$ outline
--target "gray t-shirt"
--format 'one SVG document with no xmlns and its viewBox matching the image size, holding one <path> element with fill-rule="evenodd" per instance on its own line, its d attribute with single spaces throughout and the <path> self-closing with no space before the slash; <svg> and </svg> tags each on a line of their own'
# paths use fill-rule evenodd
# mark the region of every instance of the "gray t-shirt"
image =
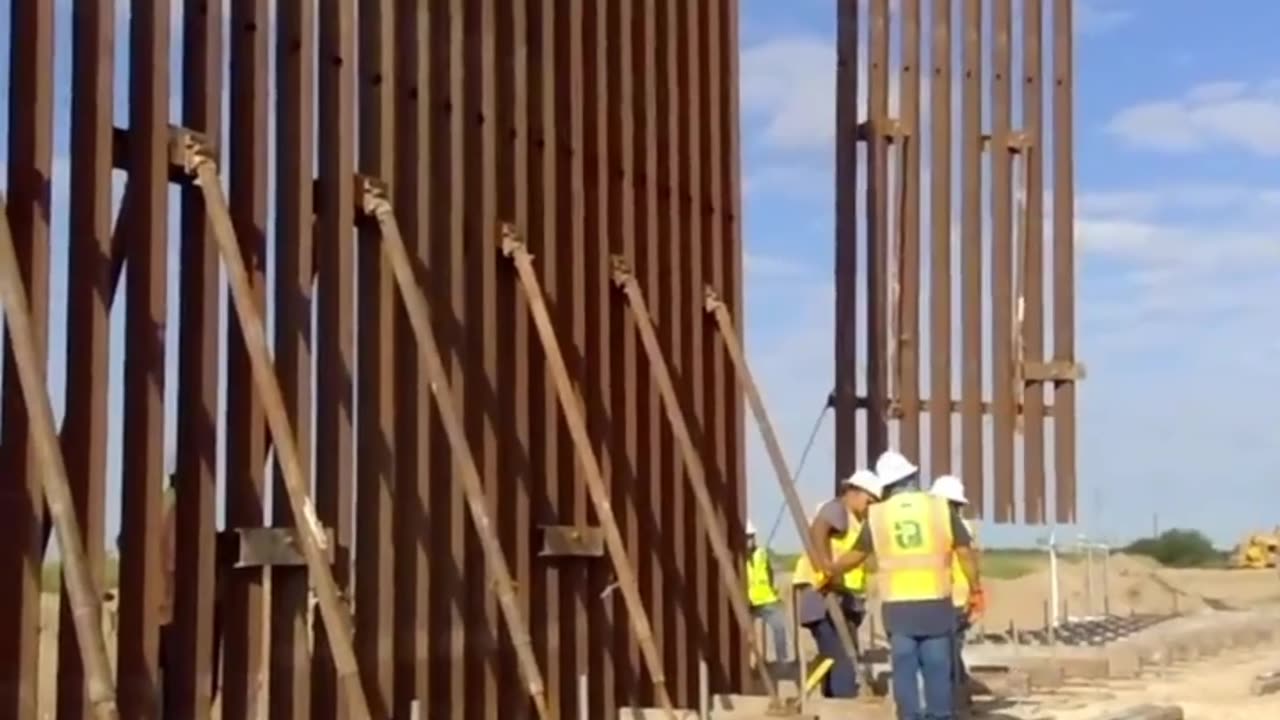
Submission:
<svg viewBox="0 0 1280 720">
<path fill-rule="evenodd" d="M 805 586 L 797 592 L 796 605 L 798 620 L 802 625 L 816 622 L 826 615 L 825 605 L 821 595 L 812 588 Z M 849 531 L 849 523 L 848 512 L 839 499 L 834 499 L 824 504 L 818 513 L 817 517 L 821 517 L 832 529 L 836 536 L 841 536 Z"/>
</svg>

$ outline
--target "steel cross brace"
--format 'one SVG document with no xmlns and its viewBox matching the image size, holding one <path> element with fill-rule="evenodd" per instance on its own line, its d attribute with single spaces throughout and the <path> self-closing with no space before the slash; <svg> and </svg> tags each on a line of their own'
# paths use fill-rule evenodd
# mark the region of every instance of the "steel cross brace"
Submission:
<svg viewBox="0 0 1280 720">
<path fill-rule="evenodd" d="M 418 284 L 384 184 L 373 178 L 362 178 L 362 211 L 377 221 L 381 234 L 383 252 L 391 266 L 415 336 L 443 428 L 453 453 L 470 513 L 486 559 L 486 567 L 495 589 L 528 692 L 534 703 L 539 719 L 546 720 L 556 716 L 548 710 L 544 681 L 532 648 L 532 639 L 517 602 L 514 582 L 499 540 L 493 528 L 482 483 L 430 325 L 428 304 L 424 293 Z"/>
<path fill-rule="evenodd" d="M 294 433 L 289 420 L 282 392 L 269 354 L 263 317 L 253 298 L 250 282 L 218 175 L 216 162 L 209 148 L 197 134 L 187 134 L 184 139 L 184 168 L 202 192 L 213 233 L 226 269 L 231 296 L 251 363 L 253 380 L 262 402 L 295 521 L 299 526 L 298 537 L 328 636 L 338 676 L 345 690 L 352 716 L 358 719 L 371 718 L 368 702 L 362 685 L 353 644 L 353 628 L 350 613 L 341 600 L 339 590 L 326 555 L 329 539 L 317 516 L 309 494 Z"/>
<path fill-rule="evenodd" d="M 788 468 L 780 442 L 774 430 L 762 397 L 742 351 L 742 347 L 727 308 L 713 288 L 707 287 L 704 293 L 704 310 L 712 316 L 736 372 L 739 387 L 744 394 L 755 418 L 780 487 L 796 529 L 804 544 L 804 549 L 810 558 L 817 557 L 817 547 L 813 545 L 808 530 L 809 525 L 793 478 Z M 857 644 L 834 594 L 826 592 L 823 597 L 828 616 L 834 624 L 844 649 L 856 668 L 861 667 Z M 871 682 L 864 669 L 861 690 L 864 695 L 871 693 Z"/>
<path fill-rule="evenodd" d="M 605 541 L 632 624 L 632 630 L 652 679 L 658 702 L 671 720 L 675 720 L 673 705 L 667 686 L 661 659 L 654 641 L 652 629 L 638 589 L 636 575 L 627 556 L 627 550 L 613 513 L 598 459 L 593 449 L 581 408 L 566 366 L 534 267 L 532 256 L 512 225 L 503 223 L 500 229 L 499 243 L 501 251 L 514 265 L 546 357 L 550 375 L 584 475 L 586 486 L 603 529 Z"/>
<path fill-rule="evenodd" d="M 616 254 L 612 260 L 612 279 L 615 286 L 622 292 L 635 319 L 638 333 L 661 397 L 664 410 L 680 449 L 694 495 L 714 553 L 717 559 L 722 581 L 740 629 L 753 657 L 757 659 L 756 668 L 775 712 L 787 711 L 779 696 L 776 683 L 765 662 L 765 657 L 757 643 L 749 610 L 744 599 L 745 585 L 728 545 L 706 483 L 706 472 L 698 451 L 693 442 L 672 379 L 653 326 L 653 322 L 641 290 L 625 258 Z"/>
</svg>

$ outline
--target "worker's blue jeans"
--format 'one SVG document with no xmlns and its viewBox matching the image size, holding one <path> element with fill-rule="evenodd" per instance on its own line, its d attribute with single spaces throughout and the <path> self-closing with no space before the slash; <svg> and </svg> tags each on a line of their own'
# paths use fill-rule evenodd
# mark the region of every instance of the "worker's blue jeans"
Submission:
<svg viewBox="0 0 1280 720">
<path fill-rule="evenodd" d="M 890 640 L 892 687 L 899 720 L 951 720 L 953 716 L 952 676 L 954 645 L 952 635 L 915 636 L 901 633 L 891 633 Z M 922 709 L 917 677 L 923 675 L 925 709 Z"/>
<path fill-rule="evenodd" d="M 765 605 L 755 606 L 750 609 L 753 616 L 762 620 L 770 630 L 773 636 L 775 657 L 776 662 L 790 662 L 790 655 L 788 647 L 787 615 L 782 602 L 776 602 Z"/>
<path fill-rule="evenodd" d="M 824 657 L 832 659 L 833 664 L 823 681 L 823 697 L 840 698 L 856 698 L 858 694 L 857 676 L 853 659 L 848 657 L 842 645 L 838 631 L 828 616 L 824 616 L 821 620 L 806 625 L 814 639 L 820 654 Z"/>
</svg>

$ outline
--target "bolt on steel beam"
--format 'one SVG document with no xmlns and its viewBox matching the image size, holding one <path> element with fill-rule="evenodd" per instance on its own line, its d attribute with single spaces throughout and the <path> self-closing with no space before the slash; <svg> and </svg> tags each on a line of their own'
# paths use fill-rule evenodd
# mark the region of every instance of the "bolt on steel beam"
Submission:
<svg viewBox="0 0 1280 720">
<path fill-rule="evenodd" d="M 64 461 L 43 376 L 43 362 L 39 355 L 30 315 L 25 284 L 21 276 L 5 207 L 0 204 L 0 299 L 3 303 L 6 330 L 27 412 L 33 448 L 42 468 L 40 473 L 46 501 L 54 521 L 62 553 L 65 581 L 81 655 L 84 663 L 89 703 L 99 719 L 113 720 L 119 717 L 101 620 L 101 595 L 95 586 L 84 551 L 84 539 L 76 515 Z"/>
<path fill-rule="evenodd" d="M 186 167 L 201 189 L 216 243 L 223 259 L 236 315 L 243 333 L 254 384 L 261 397 L 264 413 L 273 438 L 288 500 L 300 529 L 298 536 L 316 594 L 340 680 L 344 687 L 350 711 L 357 719 L 370 718 L 368 703 L 361 683 L 354 650 L 351 618 L 340 598 L 338 588 L 325 553 L 329 540 L 309 496 L 299 453 L 280 386 L 270 358 L 263 319 L 254 301 L 248 273 L 236 241 L 235 233 L 214 161 L 204 153 L 197 137 L 193 134 L 188 138 Z"/>
<path fill-rule="evenodd" d="M 364 213 L 375 218 L 381 232 L 381 246 L 394 273 L 394 277 L 414 331 L 439 412 L 439 418 L 455 456 L 468 506 L 483 548 L 488 571 L 493 577 L 500 605 L 527 688 L 539 718 L 546 720 L 554 716 L 548 708 L 544 682 L 532 649 L 532 639 L 518 606 L 511 574 L 501 546 L 493 528 L 489 512 L 485 505 L 485 491 L 457 409 L 454 398 L 429 321 L 430 313 L 425 295 L 418 284 L 390 202 L 380 184 L 372 179 L 366 179 L 362 196 Z"/>
<path fill-rule="evenodd" d="M 621 255 L 613 258 L 612 277 L 615 286 L 622 292 L 633 317 L 660 396 L 665 414 L 677 441 L 694 495 L 718 563 L 722 582 L 743 637 L 756 661 L 758 674 L 775 707 L 782 707 L 777 686 L 765 662 L 765 656 L 757 642 L 750 614 L 741 590 L 745 585 L 732 556 L 706 484 L 706 470 L 691 437 L 683 411 L 680 406 L 668 365 L 662 353 L 645 299 L 627 261 Z"/>
<path fill-rule="evenodd" d="M 659 704 L 673 720 L 674 712 L 660 656 L 654 641 L 653 632 L 638 589 L 636 574 L 627 556 L 627 549 L 618 527 L 604 482 L 600 464 L 593 450 L 586 423 L 563 357 L 538 279 L 533 267 L 533 257 L 518 236 L 513 226 L 504 223 L 500 231 L 499 244 L 502 252 L 514 265 L 533 320 L 568 428 L 584 474 L 584 479 L 598 518 L 603 527 L 606 546 L 618 577 L 618 582 L 631 619 L 633 632 L 651 676 Z"/>
</svg>

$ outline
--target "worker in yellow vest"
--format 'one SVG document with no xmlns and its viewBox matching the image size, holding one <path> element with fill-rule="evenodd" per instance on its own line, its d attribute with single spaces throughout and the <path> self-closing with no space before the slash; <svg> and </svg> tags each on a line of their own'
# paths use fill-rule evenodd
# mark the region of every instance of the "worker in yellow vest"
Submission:
<svg viewBox="0 0 1280 720">
<path fill-rule="evenodd" d="M 856 488 L 864 489 L 869 502 L 856 505 L 849 515 L 849 529 L 844 535 L 833 537 L 831 541 L 831 552 L 833 558 L 841 556 L 852 550 L 855 541 L 867 517 L 867 512 L 872 502 L 879 499 L 880 485 L 878 478 L 871 470 L 863 469 L 855 472 L 847 482 Z M 864 565 L 844 574 L 840 583 L 834 584 L 833 589 L 840 594 L 840 605 L 850 626 L 851 634 L 855 637 L 865 617 L 866 607 L 867 570 Z"/>
<path fill-rule="evenodd" d="M 827 612 L 823 595 L 829 592 L 840 593 L 841 606 L 848 620 L 856 608 L 846 584 L 851 577 L 857 583 L 860 573 L 831 572 L 830 568 L 836 549 L 841 547 L 853 533 L 853 521 L 867 516 L 867 509 L 880 497 L 880 483 L 875 474 L 864 470 L 851 476 L 842 482 L 838 497 L 818 505 L 810 521 L 809 532 L 811 545 L 822 557 L 813 559 L 802 553 L 793 576 L 797 619 L 812 635 L 820 653 L 834 663 L 823 681 L 823 696 L 839 698 L 856 698 L 858 694 L 855 660 L 846 653 L 837 630 Z M 862 587 L 865 593 L 865 578 Z"/>
<path fill-rule="evenodd" d="M 826 570 L 835 576 L 861 566 L 872 553 L 877 557 L 877 589 L 882 604 L 883 622 L 890 639 L 892 687 L 899 719 L 953 719 L 953 675 L 956 623 L 952 600 L 952 560 L 956 557 L 974 596 L 981 596 L 981 584 L 971 548 L 972 539 L 958 512 L 943 498 L 918 490 L 919 468 L 896 451 L 885 451 L 876 462 L 875 471 L 884 486 L 884 499 L 870 508 L 868 520 L 850 552 L 830 563 Z M 924 701 L 922 705 L 918 681 L 923 675 Z"/>
<path fill-rule="evenodd" d="M 976 593 L 972 592 L 967 578 L 963 571 L 957 558 L 953 558 L 952 573 L 952 601 L 956 613 L 957 631 L 956 635 L 955 674 L 958 686 L 967 689 L 968 679 L 963 660 L 964 635 L 985 610 L 985 599 L 980 591 Z M 980 567 L 977 535 L 973 526 L 963 515 L 963 509 L 969 505 L 962 480 L 953 475 L 944 475 L 937 478 L 930 489 L 931 493 L 945 500 L 958 512 L 971 538 L 975 565 Z M 961 692 L 961 698 L 968 698 L 967 692 Z"/>
<path fill-rule="evenodd" d="M 768 549 L 758 545 L 755 525 L 748 519 L 746 526 L 747 556 L 747 592 L 752 615 L 761 620 L 770 628 L 774 639 L 775 659 L 779 662 L 790 662 L 787 638 L 787 620 L 786 613 L 775 588 L 772 568 Z"/>
</svg>

